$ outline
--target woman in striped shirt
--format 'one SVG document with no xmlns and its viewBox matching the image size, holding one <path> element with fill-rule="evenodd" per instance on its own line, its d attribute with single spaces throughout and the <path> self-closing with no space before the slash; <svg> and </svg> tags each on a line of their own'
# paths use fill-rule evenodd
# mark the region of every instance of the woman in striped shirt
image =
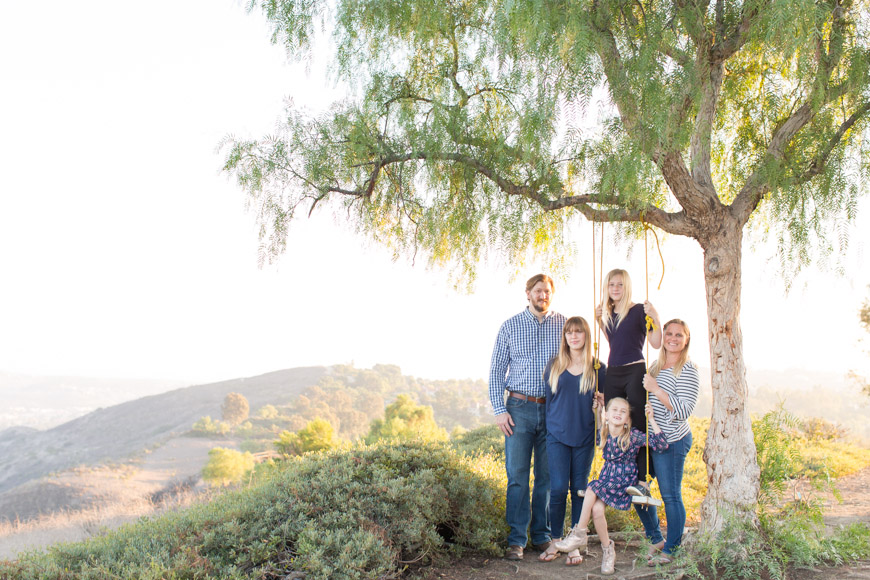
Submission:
<svg viewBox="0 0 870 580">
<path fill-rule="evenodd" d="M 663 342 L 658 359 L 644 378 L 643 386 L 650 395 L 649 400 L 656 421 L 665 435 L 669 445 L 664 452 L 652 452 L 652 460 L 664 504 L 667 521 L 667 532 L 665 540 L 654 544 L 650 551 L 650 566 L 669 563 L 675 550 L 680 546 L 685 525 L 686 513 L 682 498 L 681 489 L 685 459 L 692 445 L 692 436 L 688 421 L 696 405 L 699 393 L 699 374 L 696 366 L 689 360 L 688 351 L 690 340 L 689 328 L 683 320 L 675 319 L 666 323 L 663 328 Z"/>
</svg>

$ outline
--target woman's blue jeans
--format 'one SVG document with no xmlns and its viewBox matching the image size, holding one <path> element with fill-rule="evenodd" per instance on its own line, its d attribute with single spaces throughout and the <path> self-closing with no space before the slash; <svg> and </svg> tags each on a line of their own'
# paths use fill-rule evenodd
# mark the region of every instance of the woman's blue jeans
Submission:
<svg viewBox="0 0 870 580">
<path fill-rule="evenodd" d="M 681 544 L 686 518 L 686 512 L 682 497 L 681 487 L 685 462 L 688 453 L 691 448 L 693 440 L 691 432 L 680 440 L 669 444 L 668 449 L 663 452 L 652 451 L 651 456 L 664 506 L 667 519 L 667 528 L 663 553 L 672 554 Z M 644 527 L 647 538 L 653 543 L 663 541 L 656 512 L 655 507 L 651 506 L 645 510 L 635 505 Z"/>
<path fill-rule="evenodd" d="M 526 546 L 529 534 L 533 544 L 543 544 L 551 539 L 548 513 L 550 481 L 546 441 L 546 405 L 509 397 L 506 402 L 506 407 L 514 423 L 512 436 L 505 436 L 505 458 L 507 478 L 506 507 L 506 521 L 509 527 L 508 545 Z M 534 485 L 531 497 L 531 505 L 529 500 L 531 465 L 534 452 Z"/>
<path fill-rule="evenodd" d="M 593 442 L 584 447 L 574 447 L 563 444 L 548 434 L 547 439 L 547 453 L 550 476 L 550 496 L 549 511 L 551 526 L 551 537 L 554 539 L 563 537 L 566 502 L 569 491 L 571 499 L 571 524 L 572 528 L 579 521 L 583 502 L 577 495 L 577 491 L 586 489 L 595 449 Z"/>
</svg>

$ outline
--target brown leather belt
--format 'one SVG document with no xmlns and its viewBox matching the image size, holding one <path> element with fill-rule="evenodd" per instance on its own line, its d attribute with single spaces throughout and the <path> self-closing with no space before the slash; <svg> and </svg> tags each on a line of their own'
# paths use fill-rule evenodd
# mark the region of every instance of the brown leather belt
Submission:
<svg viewBox="0 0 870 580">
<path fill-rule="evenodd" d="M 546 402 L 546 398 L 542 397 L 534 397 L 519 393 L 515 392 L 509 391 L 509 396 L 515 398 L 526 401 L 531 401 L 539 404 L 543 404 Z"/>
</svg>

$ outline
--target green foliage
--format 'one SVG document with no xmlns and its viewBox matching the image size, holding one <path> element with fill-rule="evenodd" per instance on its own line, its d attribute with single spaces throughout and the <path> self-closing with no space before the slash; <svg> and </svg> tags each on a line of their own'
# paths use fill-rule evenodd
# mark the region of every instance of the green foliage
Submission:
<svg viewBox="0 0 870 580">
<path fill-rule="evenodd" d="M 504 485 L 487 474 L 500 467 L 484 457 L 471 461 L 438 444 L 405 443 L 339 450 L 292 459 L 266 471 L 265 479 L 250 487 L 220 495 L 211 502 L 151 520 L 143 520 L 80 543 L 57 545 L 44 554 L 30 552 L 14 562 L 0 561 L 0 577 L 13 577 L 23 580 L 50 578 L 101 580 L 105 578 L 175 579 L 208 579 L 277 578 L 304 574 L 308 580 L 382 578 L 398 576 L 408 561 L 418 566 L 439 562 L 470 549 L 498 552 L 495 540 L 503 535 Z"/>
<path fill-rule="evenodd" d="M 337 443 L 334 430 L 328 422 L 317 417 L 296 433 L 285 431 L 281 433 L 279 438 L 274 444 L 277 451 L 285 456 L 298 455 L 308 452 L 324 451 L 335 447 Z"/>
<path fill-rule="evenodd" d="M 757 224 L 782 242 L 785 269 L 808 263 L 813 242 L 819 245 L 821 259 L 835 257 L 834 248 L 849 242 L 842 226 L 834 237 L 824 225 L 853 219 L 860 183 L 867 178 L 866 139 L 870 61 L 866 0 L 832 5 L 808 0 L 786 0 L 747 7 L 740 1 L 688 8 L 680 2 L 541 2 L 537 0 L 507 0 L 440 3 L 400 0 L 385 2 L 251 0 L 250 7 L 263 10 L 274 36 L 294 58 L 306 58 L 321 43 L 336 47 L 333 70 L 349 94 L 318 117 L 289 109 L 282 132 L 257 142 L 227 139 L 225 168 L 253 198 L 269 258 L 283 251 L 287 230 L 298 209 L 329 205 L 348 216 L 357 228 L 398 252 L 425 253 L 433 265 L 455 262 L 471 281 L 480 258 L 496 252 L 517 265 L 536 252 L 563 266 L 566 227 L 577 217 L 571 206 L 600 221 L 639 222 L 641 210 L 667 232 L 698 237 L 706 226 L 684 222 L 678 208 L 712 218 L 715 203 L 695 204 L 705 199 L 762 207 Z M 315 40 L 318 30 L 332 36 Z M 595 91 L 606 85 L 606 98 Z"/>
<path fill-rule="evenodd" d="M 196 434 L 207 435 L 226 435 L 231 431 L 231 427 L 228 423 L 220 421 L 213 421 L 210 416 L 204 416 L 195 422 L 192 427 L 192 431 Z"/>
<path fill-rule="evenodd" d="M 482 426 L 488 405 L 486 384 L 481 381 L 435 381 L 403 376 L 399 367 L 392 365 L 376 365 L 371 369 L 357 369 L 348 365 L 336 365 L 318 384 L 306 390 L 288 405 L 275 408 L 276 417 L 252 421 L 262 430 L 261 435 L 274 426 L 274 436 L 284 430 L 297 431 L 318 417 L 328 421 L 341 439 L 354 440 L 367 434 L 371 421 L 382 417 L 386 402 L 402 394 L 408 394 L 417 398 L 421 405 L 431 406 L 438 425 L 450 430 L 456 427 L 473 428 Z"/>
<path fill-rule="evenodd" d="M 203 479 L 213 485 L 225 486 L 238 483 L 254 468 L 255 461 L 251 453 L 218 447 L 209 450 L 209 459 L 202 471 Z"/>
<path fill-rule="evenodd" d="M 260 408 L 257 413 L 257 416 L 264 419 L 272 419 L 277 418 L 279 414 L 277 409 L 274 405 L 268 404 Z"/>
<path fill-rule="evenodd" d="M 819 436 L 818 421 L 801 422 L 779 407 L 752 423 L 761 474 L 761 490 L 758 512 L 760 527 L 756 528 L 734 518 L 727 519 L 724 529 L 715 534 L 706 534 L 696 539 L 676 566 L 687 569 L 691 578 L 768 578 L 785 580 L 791 568 L 841 564 L 870 556 L 870 529 L 864 524 L 827 532 L 822 517 L 821 505 L 812 491 L 826 491 L 838 496 L 832 478 L 870 465 L 870 451 L 847 444 L 830 440 L 830 430 L 823 429 L 824 436 Z M 855 458 L 844 460 L 839 456 L 851 452 Z"/>
<path fill-rule="evenodd" d="M 504 435 L 497 425 L 489 425 L 469 431 L 458 433 L 451 438 L 451 445 L 459 452 L 470 457 L 478 457 L 484 455 L 490 456 L 500 461 L 504 461 Z"/>
<path fill-rule="evenodd" d="M 249 417 L 249 404 L 247 400 L 242 394 L 232 392 L 227 394 L 222 405 L 222 419 L 233 426 L 237 425 Z"/>
<path fill-rule="evenodd" d="M 800 463 L 800 451 L 790 433 L 798 424 L 797 419 L 781 408 L 767 414 L 760 420 L 752 424 L 760 471 L 760 485 L 759 504 L 765 507 L 775 506 L 780 500 L 789 482 L 798 476 L 798 467 Z"/>
<path fill-rule="evenodd" d="M 375 419 L 371 424 L 368 435 L 364 438 L 367 443 L 373 443 L 379 441 L 418 439 L 426 441 L 442 441 L 447 439 L 447 432 L 436 424 L 433 415 L 432 407 L 418 405 L 407 395 L 399 395 L 397 399 L 386 408 L 384 419 Z"/>
<path fill-rule="evenodd" d="M 852 524 L 827 533 L 816 511 L 805 508 L 787 509 L 775 514 L 763 514 L 760 529 L 737 523 L 736 518 L 730 518 L 720 533 L 703 535 L 692 542 L 690 549 L 682 552 L 672 568 L 680 570 L 687 578 L 708 579 L 748 579 L 768 578 L 772 580 L 786 580 L 791 577 L 790 569 L 823 566 L 837 566 L 850 563 L 870 557 L 870 528 L 865 524 Z"/>
</svg>

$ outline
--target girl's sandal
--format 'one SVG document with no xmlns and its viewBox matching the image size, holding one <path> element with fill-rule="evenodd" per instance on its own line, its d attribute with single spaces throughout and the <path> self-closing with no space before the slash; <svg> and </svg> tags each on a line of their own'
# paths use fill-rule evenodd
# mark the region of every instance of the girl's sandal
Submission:
<svg viewBox="0 0 870 580">
<path fill-rule="evenodd" d="M 565 566 L 577 566 L 583 563 L 584 557 L 580 554 L 579 550 L 574 550 L 569 552 L 567 556 Z"/>
<path fill-rule="evenodd" d="M 555 548 L 554 541 L 545 551 L 540 554 L 538 558 L 540 562 L 551 562 L 556 559 L 561 555 L 559 551 Z"/>
</svg>

